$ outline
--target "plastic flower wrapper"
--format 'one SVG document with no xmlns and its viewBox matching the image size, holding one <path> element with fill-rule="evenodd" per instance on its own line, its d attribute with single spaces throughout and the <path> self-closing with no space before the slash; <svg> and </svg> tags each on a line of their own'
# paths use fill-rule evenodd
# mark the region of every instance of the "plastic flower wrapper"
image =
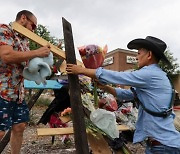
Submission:
<svg viewBox="0 0 180 154">
<path fill-rule="evenodd" d="M 113 138 L 118 138 L 119 136 L 119 132 L 117 128 L 116 119 L 116 117 L 114 113 L 103 109 L 98 109 L 96 110 L 92 112 L 91 111 L 90 117 L 91 121 L 99 128 L 102 130 L 112 138 L 115 139 Z"/>
<path fill-rule="evenodd" d="M 117 110 L 118 108 L 117 102 L 114 96 L 111 94 L 103 93 L 105 94 L 103 94 L 101 99 L 99 99 L 99 108 L 101 108 L 105 109 L 109 111 L 113 111 L 112 112 Z"/>
<path fill-rule="evenodd" d="M 107 45 L 106 45 L 102 48 L 97 45 L 92 45 L 94 44 L 90 45 L 78 47 L 79 52 L 81 56 L 81 58 L 83 62 L 85 67 L 87 68 L 96 69 L 99 67 L 101 67 L 104 61 L 104 59 L 108 49 Z M 94 103 L 96 109 L 98 107 L 97 98 L 97 84 L 94 80 Z"/>
<path fill-rule="evenodd" d="M 138 110 L 135 106 L 134 108 L 133 105 L 130 101 L 129 103 L 125 103 L 118 109 L 119 110 L 114 112 L 116 116 L 117 121 L 118 121 L 122 124 L 124 124 L 128 126 L 130 126 L 128 127 L 132 130 L 135 130 L 135 124 L 137 120 L 138 114 Z"/>
<path fill-rule="evenodd" d="M 101 66 L 102 66 L 102 65 L 104 61 L 104 59 L 108 49 L 107 45 L 106 45 L 102 48 L 97 45 L 86 45 L 88 46 L 84 46 L 78 47 L 79 52 L 81 56 L 81 58 L 86 68 L 90 68 L 95 69 Z"/>
</svg>

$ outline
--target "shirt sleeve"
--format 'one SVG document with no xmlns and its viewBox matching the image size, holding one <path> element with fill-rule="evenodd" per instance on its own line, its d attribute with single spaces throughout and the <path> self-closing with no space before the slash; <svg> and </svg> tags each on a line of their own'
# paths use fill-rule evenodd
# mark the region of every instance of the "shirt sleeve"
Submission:
<svg viewBox="0 0 180 154">
<path fill-rule="evenodd" d="M 116 88 L 115 89 L 117 95 L 117 99 L 121 102 L 125 100 L 128 101 L 135 99 L 134 98 L 134 96 L 131 90 L 130 89 L 126 89 Z"/>
<path fill-rule="evenodd" d="M 13 40 L 13 34 L 9 27 L 8 26 L 3 24 L 4 25 L 0 25 L 0 46 L 3 45 L 8 45 L 13 46 L 14 41 Z"/>
<path fill-rule="evenodd" d="M 120 72 L 108 70 L 101 67 L 96 70 L 96 76 L 98 80 L 102 83 L 107 84 L 105 83 L 116 84 L 125 85 L 130 86 L 142 88 L 146 88 L 149 83 L 151 75 L 148 73 L 151 71 L 149 71 L 145 68 L 131 72 Z"/>
</svg>

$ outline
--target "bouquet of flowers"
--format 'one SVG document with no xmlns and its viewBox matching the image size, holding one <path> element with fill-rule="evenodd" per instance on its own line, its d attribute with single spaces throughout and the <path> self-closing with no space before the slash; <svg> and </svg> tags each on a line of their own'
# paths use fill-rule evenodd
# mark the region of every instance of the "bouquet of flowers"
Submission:
<svg viewBox="0 0 180 154">
<path fill-rule="evenodd" d="M 101 67 L 104 61 L 104 59 L 108 49 L 107 45 L 106 45 L 102 48 L 97 45 L 88 45 L 86 46 L 82 46 L 78 48 L 79 52 L 81 56 L 81 58 L 86 68 L 97 69 L 95 68 Z M 94 104 L 95 108 L 98 108 L 97 91 L 97 84 L 94 80 Z"/>
<path fill-rule="evenodd" d="M 103 94 L 101 99 L 99 101 L 99 108 L 101 108 L 105 109 L 109 111 L 113 111 L 112 112 L 117 110 L 118 108 L 117 102 L 115 98 L 112 94 L 108 94 L 107 93 Z"/>
<path fill-rule="evenodd" d="M 101 66 L 102 66 L 104 59 L 108 49 L 106 44 L 103 48 L 102 48 L 97 45 L 89 45 L 85 46 L 82 46 L 78 48 L 83 62 L 86 68 L 90 68 L 95 69 Z"/>
</svg>

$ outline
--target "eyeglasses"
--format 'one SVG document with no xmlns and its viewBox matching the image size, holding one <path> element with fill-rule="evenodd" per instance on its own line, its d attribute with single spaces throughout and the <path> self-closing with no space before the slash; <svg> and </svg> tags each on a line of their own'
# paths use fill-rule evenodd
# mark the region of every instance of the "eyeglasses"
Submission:
<svg viewBox="0 0 180 154">
<path fill-rule="evenodd" d="M 34 30 L 38 27 L 37 26 L 30 18 L 26 16 L 27 20 L 29 20 L 31 23 L 32 30 Z"/>
</svg>

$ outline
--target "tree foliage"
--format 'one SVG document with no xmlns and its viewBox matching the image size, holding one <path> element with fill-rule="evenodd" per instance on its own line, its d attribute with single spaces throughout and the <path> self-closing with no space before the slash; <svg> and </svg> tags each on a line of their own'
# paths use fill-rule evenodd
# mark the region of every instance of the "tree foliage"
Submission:
<svg viewBox="0 0 180 154">
<path fill-rule="evenodd" d="M 61 41 L 62 42 L 64 41 L 61 39 L 59 39 L 55 37 L 50 35 L 50 33 L 46 27 L 42 25 L 39 24 L 37 27 L 37 29 L 35 31 L 36 34 L 46 40 L 52 44 L 56 45 L 57 47 Z M 30 50 L 34 50 L 40 47 L 41 46 L 36 43 L 30 40 Z"/>
<path fill-rule="evenodd" d="M 168 50 L 167 51 L 166 49 L 165 54 L 167 58 L 171 64 L 171 66 L 169 65 L 165 65 L 167 64 L 163 61 L 160 61 L 159 64 L 162 69 L 170 76 L 172 76 L 180 73 L 179 66 L 180 65 L 176 62 L 177 60 L 177 58 L 174 58 L 172 53 Z"/>
</svg>

